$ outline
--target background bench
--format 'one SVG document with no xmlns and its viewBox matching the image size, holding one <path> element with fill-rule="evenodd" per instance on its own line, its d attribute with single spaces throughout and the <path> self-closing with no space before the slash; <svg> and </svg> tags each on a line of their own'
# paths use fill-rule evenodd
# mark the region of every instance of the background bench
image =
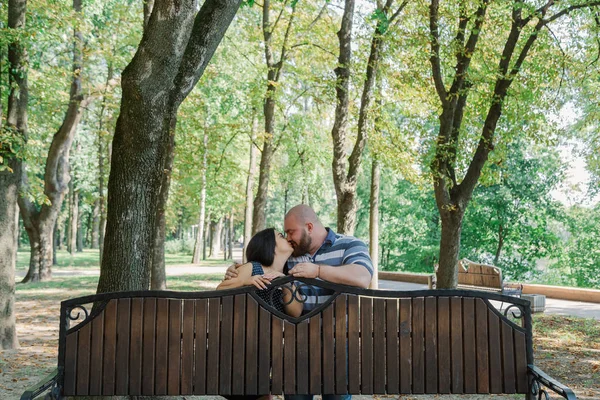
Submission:
<svg viewBox="0 0 600 400">
<path fill-rule="evenodd" d="M 506 284 L 503 280 L 502 270 L 498 267 L 480 263 L 476 263 L 467 259 L 461 259 L 458 263 L 458 288 L 462 289 L 492 291 L 511 296 L 520 296 L 522 292 L 522 285 L 518 284 Z M 436 289 L 436 275 L 434 274 L 429 276 L 428 283 L 430 289 Z"/>
<path fill-rule="evenodd" d="M 64 301 L 61 306 L 58 368 L 49 378 L 24 393 L 22 399 L 32 398 L 50 388 L 53 398 L 74 395 L 124 395 L 309 394 L 362 394 L 529 393 L 530 399 L 549 388 L 565 398 L 576 399 L 572 391 L 544 374 L 533 365 L 531 314 L 528 301 L 497 294 L 461 290 L 389 291 L 365 290 L 302 279 L 300 284 L 318 285 L 335 290 L 335 295 L 323 300 L 319 308 L 298 319 L 280 313 L 259 298 L 252 287 L 199 293 L 156 291 L 109 293 Z M 491 305 L 490 300 L 503 301 L 520 310 L 521 327 L 502 315 Z M 292 277 L 278 279 L 275 284 L 290 282 Z M 97 306 L 87 315 L 91 303 Z"/>
</svg>

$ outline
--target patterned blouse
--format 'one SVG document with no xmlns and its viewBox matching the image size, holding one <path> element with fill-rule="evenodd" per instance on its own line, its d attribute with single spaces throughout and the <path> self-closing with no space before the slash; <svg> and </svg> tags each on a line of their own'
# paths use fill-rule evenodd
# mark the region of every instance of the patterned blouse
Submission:
<svg viewBox="0 0 600 400">
<path fill-rule="evenodd" d="M 285 314 L 285 310 L 283 304 L 283 293 L 279 288 L 275 287 L 255 291 L 262 300 L 264 300 L 268 304 L 272 305 L 275 309 Z M 252 260 L 252 276 L 264 274 L 264 270 L 261 264 Z"/>
</svg>

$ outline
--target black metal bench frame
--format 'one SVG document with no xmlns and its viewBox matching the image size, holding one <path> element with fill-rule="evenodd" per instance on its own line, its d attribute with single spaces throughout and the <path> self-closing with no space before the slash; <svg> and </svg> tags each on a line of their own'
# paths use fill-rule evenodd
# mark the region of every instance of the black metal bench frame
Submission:
<svg viewBox="0 0 600 400">
<path fill-rule="evenodd" d="M 431 290 L 409 291 L 366 290 L 309 279 L 298 279 L 296 284 L 306 291 L 312 285 L 329 288 L 335 293 L 307 315 L 295 318 L 282 314 L 258 297 L 252 287 L 218 291 L 192 292 L 146 291 L 108 293 L 66 300 L 61 305 L 58 366 L 48 377 L 25 392 L 20 399 L 32 399 L 49 390 L 48 398 L 59 399 L 69 395 L 114 395 L 241 394 L 322 393 L 379 394 L 524 393 L 528 399 L 549 398 L 549 390 L 566 399 L 577 399 L 572 391 L 534 366 L 533 354 L 531 309 L 528 301 L 494 293 L 469 290 Z M 106 375 L 94 375 L 94 343 L 103 343 L 103 365 L 113 365 L 116 371 Z M 491 303 L 491 299 L 510 304 L 502 316 Z M 274 285 L 284 285 L 294 278 L 286 277 L 274 281 Z M 521 327 L 514 323 L 507 315 L 520 319 Z M 139 331 L 152 328 L 153 335 Z M 294 293 L 299 300 L 305 299 L 301 293 Z M 151 356 L 140 363 L 148 350 Z M 235 380 L 241 369 L 243 378 Z M 119 349 L 127 349 L 125 356 Z"/>
</svg>

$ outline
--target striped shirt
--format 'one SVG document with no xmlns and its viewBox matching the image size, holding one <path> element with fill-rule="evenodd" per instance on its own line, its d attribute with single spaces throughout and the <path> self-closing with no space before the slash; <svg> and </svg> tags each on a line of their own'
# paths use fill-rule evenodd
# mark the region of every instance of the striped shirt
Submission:
<svg viewBox="0 0 600 400">
<path fill-rule="evenodd" d="M 327 265 L 336 267 L 351 264 L 363 265 L 373 276 L 373 265 L 366 244 L 361 240 L 354 237 L 337 234 L 329 228 L 326 228 L 328 232 L 327 237 L 317 252 L 312 256 L 308 253 L 304 255 L 296 257 L 290 257 L 287 262 L 287 267 L 289 271 L 296 265 L 300 263 L 311 263 Z M 299 288 L 303 296 L 307 296 L 304 305 L 303 313 L 306 314 L 327 300 L 334 291 L 314 286 L 303 286 Z"/>
</svg>

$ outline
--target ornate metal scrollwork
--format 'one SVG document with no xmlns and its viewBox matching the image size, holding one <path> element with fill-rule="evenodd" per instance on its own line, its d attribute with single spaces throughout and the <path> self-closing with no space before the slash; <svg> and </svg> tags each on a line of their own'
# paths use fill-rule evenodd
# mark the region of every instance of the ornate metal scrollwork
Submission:
<svg viewBox="0 0 600 400">
<path fill-rule="evenodd" d="M 82 310 L 85 315 L 84 320 L 83 318 L 84 322 L 89 316 L 89 314 L 86 308 L 82 305 L 76 305 L 71 308 L 67 310 L 67 314 L 68 318 L 72 321 L 79 320 L 80 318 L 81 313 L 79 312 L 74 317 L 73 312 L 74 310 L 78 309 Z"/>
<path fill-rule="evenodd" d="M 552 400 L 547 389 L 558 395 L 562 398 L 569 400 L 576 400 L 577 398 L 572 390 L 550 377 L 533 365 L 528 365 L 528 372 L 531 378 L 530 387 L 530 393 L 539 400 Z"/>
<path fill-rule="evenodd" d="M 504 311 L 504 316 L 508 318 L 509 310 L 514 309 L 518 309 L 518 314 L 514 311 L 516 310 L 511 311 L 511 314 L 513 318 L 518 319 L 522 319 L 524 313 L 522 307 L 518 305 L 514 304 L 510 304 Z"/>
</svg>

